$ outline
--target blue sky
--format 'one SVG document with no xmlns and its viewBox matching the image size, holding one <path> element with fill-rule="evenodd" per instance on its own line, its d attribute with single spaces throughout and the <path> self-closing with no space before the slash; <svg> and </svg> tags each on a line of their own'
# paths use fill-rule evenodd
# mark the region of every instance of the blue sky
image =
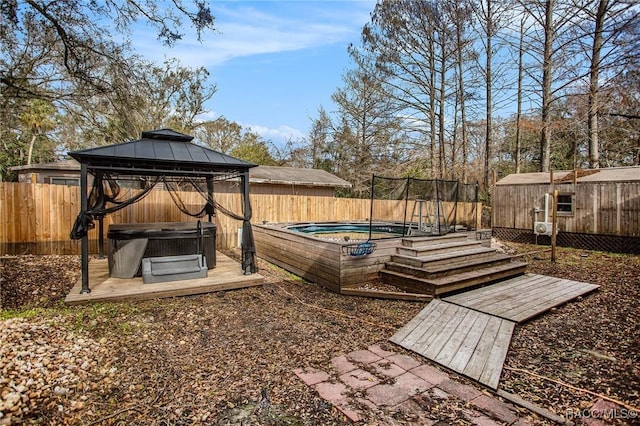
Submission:
<svg viewBox="0 0 640 426">
<path fill-rule="evenodd" d="M 136 31 L 133 38 L 133 47 L 148 59 L 159 61 L 172 57 L 178 58 L 183 65 L 193 67 L 203 66 L 211 73 L 211 81 L 217 85 L 217 92 L 206 106 L 209 111 L 205 118 L 225 117 L 259 134 L 265 139 L 279 145 L 290 138 L 295 140 L 307 136 L 311 123 L 321 105 L 329 111 L 333 109 L 331 94 L 342 85 L 341 75 L 350 65 L 347 48 L 350 43 L 359 44 L 361 28 L 368 22 L 376 0 L 358 0 L 222 1 L 218 0 L 210 3 L 216 20 L 217 34 L 209 34 L 202 43 L 189 33 L 172 48 L 164 47 L 158 42 L 152 29 Z"/>
</svg>

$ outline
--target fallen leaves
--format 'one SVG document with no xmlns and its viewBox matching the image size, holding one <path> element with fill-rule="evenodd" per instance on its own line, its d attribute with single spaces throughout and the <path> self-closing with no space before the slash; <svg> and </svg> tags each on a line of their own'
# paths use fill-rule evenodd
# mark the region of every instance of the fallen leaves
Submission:
<svg viewBox="0 0 640 426">
<path fill-rule="evenodd" d="M 626 403 L 637 404 L 640 388 L 640 328 L 637 320 L 638 302 L 640 298 L 640 257 L 636 256 L 568 249 L 558 249 L 558 262 L 551 262 L 548 255 L 528 259 L 530 272 L 597 284 L 601 286 L 598 291 L 553 310 L 531 321 L 516 327 L 505 365 L 510 367 L 526 369 L 540 375 L 566 382 L 574 386 L 611 397 Z M 501 388 L 519 395 L 561 415 L 570 410 L 575 410 L 594 404 L 595 398 L 590 395 L 505 369 L 501 381 Z M 528 251 L 532 247 L 518 246 L 519 251 Z"/>
<path fill-rule="evenodd" d="M 76 355 L 77 379 L 74 387 L 59 383 L 42 391 L 42 396 L 20 414 L 20 421 L 53 424 L 183 424 L 340 425 L 348 423 L 345 417 L 293 374 L 293 370 L 301 367 L 330 368 L 331 358 L 379 343 L 386 344 L 393 331 L 407 322 L 425 306 L 421 303 L 349 297 L 332 293 L 316 285 L 296 279 L 264 262 L 260 262 L 261 272 L 268 282 L 260 287 L 204 295 L 151 301 L 63 307 L 60 302 L 79 277 L 78 256 L 20 256 L 0 258 L 2 279 L 1 300 L 5 316 L 24 318 L 0 321 L 0 334 L 12 342 L 19 338 L 7 332 L 12 320 L 21 323 L 21 335 L 30 351 L 41 345 L 57 348 L 52 353 L 72 353 L 73 345 L 87 345 L 94 350 Z M 601 253 L 560 249 L 558 263 L 549 262 L 547 253 L 532 257 L 529 271 L 599 284 L 600 290 L 517 327 L 505 364 L 514 368 L 522 368 L 631 403 L 638 400 L 640 385 L 640 331 L 636 320 L 640 283 L 640 257 Z M 560 414 L 593 403 L 592 397 L 534 377 L 504 369 L 500 387 Z M 455 406 L 449 399 L 421 401 L 432 410 L 432 416 L 447 424 L 463 421 L 465 406 Z M 411 424 L 411 413 L 397 419 L 397 424 Z M 376 424 L 376 413 L 369 409 L 367 423 Z M 532 247 L 514 246 L 509 250 L 524 252 Z M 45 325 L 52 330 L 44 334 L 35 332 Z M 49 362 L 63 364 L 57 357 Z M 5 382 L 0 390 L 11 389 Z"/>
</svg>

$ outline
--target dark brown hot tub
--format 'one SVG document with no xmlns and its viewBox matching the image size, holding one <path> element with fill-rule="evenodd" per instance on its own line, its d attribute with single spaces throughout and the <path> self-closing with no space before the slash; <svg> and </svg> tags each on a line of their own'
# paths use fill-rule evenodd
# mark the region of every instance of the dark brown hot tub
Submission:
<svg viewBox="0 0 640 426">
<path fill-rule="evenodd" d="M 135 276 L 141 276 L 141 258 L 184 255 L 191 254 L 203 254 L 206 260 L 208 269 L 214 268 L 216 263 L 215 252 L 215 244 L 216 224 L 207 222 L 191 222 L 163 222 L 159 223 L 131 224 L 110 224 L 107 236 L 108 240 L 108 255 L 109 273 L 111 277 L 122 278 L 131 278 Z"/>
</svg>

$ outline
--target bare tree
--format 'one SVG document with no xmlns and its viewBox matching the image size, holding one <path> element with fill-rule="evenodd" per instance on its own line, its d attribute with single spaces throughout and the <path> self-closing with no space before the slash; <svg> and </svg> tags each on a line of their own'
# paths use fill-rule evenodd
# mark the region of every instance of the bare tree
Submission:
<svg viewBox="0 0 640 426">
<path fill-rule="evenodd" d="M 588 115 L 587 119 L 589 162 L 591 169 L 600 167 L 599 138 L 599 116 L 601 107 L 600 88 L 607 85 L 607 81 L 618 74 L 622 70 L 627 69 L 640 58 L 638 50 L 640 46 L 640 27 L 639 8 L 636 2 L 625 0 L 589 0 L 579 4 L 576 24 L 579 28 L 580 37 L 577 38 L 578 46 L 578 53 L 584 55 L 589 64 L 588 73 Z"/>
<path fill-rule="evenodd" d="M 384 174 L 388 168 L 392 158 L 397 158 L 400 154 L 395 151 L 404 149 L 397 134 L 400 127 L 400 120 L 395 114 L 394 102 L 386 95 L 380 78 L 375 75 L 377 71 L 371 56 L 351 46 L 349 51 L 356 67 L 343 75 L 343 86 L 334 92 L 332 99 L 339 109 L 336 113 L 339 122 L 350 128 L 350 132 L 342 131 L 335 134 L 347 137 L 343 140 L 335 140 L 342 150 L 348 150 L 350 154 L 346 156 L 345 160 L 349 176 L 341 176 L 353 183 L 355 195 L 361 196 L 369 190 L 368 181 L 372 173 Z"/>
<path fill-rule="evenodd" d="M 517 59 L 518 70 L 517 79 L 517 98 L 516 102 L 517 106 L 515 129 L 515 151 L 514 155 L 515 167 L 515 173 L 521 173 L 522 153 L 522 141 L 523 137 L 522 132 L 522 120 L 523 116 L 522 112 L 523 104 L 523 82 L 525 69 L 524 62 L 524 40 L 526 28 L 526 16 L 522 14 L 520 21 L 518 36 Z"/>
<path fill-rule="evenodd" d="M 448 4 L 448 14 L 450 15 L 455 34 L 455 43 L 454 47 L 456 79 L 456 105 L 455 122 L 453 130 L 453 135 L 451 143 L 451 155 L 452 169 L 455 169 L 455 164 L 458 159 L 457 146 L 457 129 L 460 128 L 461 172 L 461 180 L 466 181 L 468 157 L 467 102 L 471 97 L 468 88 L 473 84 L 473 80 L 470 79 L 465 64 L 477 58 L 477 54 L 473 47 L 473 40 L 468 33 L 472 20 L 470 3 L 465 2 L 453 1 Z M 460 115 L 460 125 L 457 124 L 458 118 L 458 110 Z"/>
<path fill-rule="evenodd" d="M 501 0 L 483 0 L 470 3 L 476 15 L 475 22 L 479 36 L 478 41 L 481 46 L 482 54 L 479 58 L 484 60 L 484 64 L 479 64 L 478 69 L 483 79 L 485 108 L 484 112 L 485 138 L 483 169 L 483 175 L 481 182 L 483 188 L 488 188 L 491 170 L 492 151 L 495 144 L 494 137 L 494 110 L 497 98 L 497 93 L 500 89 L 497 82 L 502 76 L 503 70 L 499 63 L 498 54 L 501 48 L 500 33 L 508 23 L 507 18 L 512 12 L 508 2 Z"/>
<path fill-rule="evenodd" d="M 438 122 L 438 113 L 442 118 L 441 94 L 438 89 L 441 85 L 442 57 L 442 44 L 438 40 L 438 25 L 442 19 L 441 12 L 435 3 L 423 0 L 381 0 L 377 4 L 372 15 L 372 21 L 364 27 L 362 35 L 363 48 L 375 57 L 377 72 L 387 94 L 397 105 L 397 114 L 403 117 L 406 129 L 422 136 L 416 139 L 420 142 L 426 136 L 430 142 L 427 148 L 430 174 L 436 176 L 443 171 L 439 167 L 441 152 L 437 142 L 442 140 Z"/>
</svg>

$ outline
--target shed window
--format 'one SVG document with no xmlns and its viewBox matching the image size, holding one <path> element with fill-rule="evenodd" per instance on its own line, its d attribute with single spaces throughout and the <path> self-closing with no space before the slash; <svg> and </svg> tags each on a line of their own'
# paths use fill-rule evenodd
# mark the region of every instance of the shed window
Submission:
<svg viewBox="0 0 640 426">
<path fill-rule="evenodd" d="M 563 194 L 558 194 L 557 203 L 557 214 L 561 216 L 572 216 L 574 213 L 574 194 L 567 193 Z"/>
<path fill-rule="evenodd" d="M 50 182 L 51 184 L 60 185 L 75 186 L 79 186 L 80 182 L 79 178 L 54 177 L 50 177 Z"/>
</svg>

